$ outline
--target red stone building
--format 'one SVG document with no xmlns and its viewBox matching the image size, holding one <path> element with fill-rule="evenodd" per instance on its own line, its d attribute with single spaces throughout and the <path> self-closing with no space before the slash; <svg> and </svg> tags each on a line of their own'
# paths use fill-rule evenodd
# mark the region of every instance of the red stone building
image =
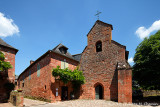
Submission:
<svg viewBox="0 0 160 107">
<path fill-rule="evenodd" d="M 7 99 L 5 98 L 9 95 L 5 95 L 9 93 L 5 92 L 8 91 L 4 88 L 5 86 L 5 84 L 9 82 L 10 83 L 14 83 L 15 81 L 15 56 L 18 51 L 18 50 L 11 46 L 1 39 L 0 40 L 0 51 L 4 54 L 5 58 L 6 63 L 7 62 L 11 62 L 9 63 L 13 66 L 12 67 L 11 69 L 8 69 L 8 71 L 2 72 L 0 72 L 0 84 L 1 82 L 0 89 L 0 101 L 4 99 Z"/>
<path fill-rule="evenodd" d="M 112 40 L 112 32 L 113 28 L 112 25 L 103 22 L 98 20 L 89 32 L 87 36 L 88 40 L 88 44 L 84 50 L 81 55 L 80 66 L 80 70 L 84 71 L 85 81 L 86 79 L 86 84 L 82 86 L 82 94 L 81 98 L 93 99 L 97 99 L 114 100 L 120 102 L 132 102 L 132 71 L 127 61 L 128 59 L 128 51 L 126 51 L 126 47 Z"/>
<path fill-rule="evenodd" d="M 58 67 L 56 66 L 61 66 L 62 69 L 68 67 L 69 69 L 74 70 L 77 66 L 79 63 L 79 61 L 74 58 L 68 51 L 68 48 L 61 44 L 60 44 L 51 50 L 49 50 L 35 61 L 30 61 L 30 65 L 29 67 L 25 69 L 25 71 L 21 73 L 18 79 L 18 82 L 19 88 L 23 89 L 25 91 L 23 91 L 25 96 L 30 96 L 37 97 L 41 98 L 41 97 L 46 99 L 51 100 L 51 102 L 57 101 L 62 99 L 64 100 L 66 99 L 63 99 L 67 91 L 67 95 L 66 100 L 69 99 L 70 99 L 69 93 L 72 92 L 72 88 L 70 83 L 69 83 L 65 85 L 61 82 L 59 80 L 55 80 L 55 79 L 52 75 L 52 69 Z"/>
<path fill-rule="evenodd" d="M 52 50 L 47 51 L 47 52 L 35 61 L 31 61 L 30 66 L 23 72 L 21 74 L 18 79 L 19 83 L 19 87 L 23 89 L 26 96 L 43 97 L 43 98 L 51 100 L 52 102 L 60 100 L 63 100 L 64 96 L 66 96 L 65 100 L 66 99 L 70 99 L 70 93 L 73 91 L 72 86 L 69 82 L 66 86 L 61 81 L 55 80 L 51 73 L 52 69 L 58 65 L 62 68 L 68 67 L 73 70 L 79 65 L 80 70 L 84 71 L 84 74 L 86 82 L 80 89 L 79 98 L 82 99 L 99 99 L 112 100 L 120 102 L 132 102 L 132 71 L 130 66 L 127 61 L 129 52 L 126 51 L 126 47 L 112 40 L 112 32 L 113 28 L 112 25 L 105 23 L 101 21 L 97 20 L 96 22 L 89 32 L 87 36 L 88 39 L 88 43 L 82 54 L 72 55 L 67 51 L 68 48 L 61 44 L 60 44 Z"/>
</svg>

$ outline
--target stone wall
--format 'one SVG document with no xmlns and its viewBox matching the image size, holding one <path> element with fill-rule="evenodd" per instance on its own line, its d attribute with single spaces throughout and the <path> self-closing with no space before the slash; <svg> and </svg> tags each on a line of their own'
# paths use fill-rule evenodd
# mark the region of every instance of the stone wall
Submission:
<svg viewBox="0 0 160 107">
<path fill-rule="evenodd" d="M 18 107 L 16 106 L 20 107 L 23 107 L 24 98 L 22 94 L 22 92 L 12 91 L 10 97 L 10 104 L 11 102 L 14 106 Z"/>
<path fill-rule="evenodd" d="M 12 49 L 4 47 L 0 47 L 0 51 L 4 54 L 5 58 L 6 63 L 7 62 L 11 62 L 9 63 L 13 66 L 12 67 L 11 69 L 8 69 L 8 76 L 10 81 L 14 83 L 15 79 L 15 57 L 16 51 Z"/>
<path fill-rule="evenodd" d="M 50 60 L 50 56 L 48 55 L 50 54 L 46 55 L 41 59 L 37 62 L 33 64 L 20 75 L 18 79 L 18 87 L 23 90 L 24 96 L 28 96 L 39 97 L 45 98 L 50 100 L 51 97 L 50 92 L 51 94 L 50 86 L 51 70 L 50 65 L 49 67 Z M 38 78 L 37 73 L 37 67 L 38 63 L 40 66 L 40 75 Z M 29 72 L 31 73 L 29 78 Z"/>
<path fill-rule="evenodd" d="M 143 94 L 143 97 L 154 96 L 160 96 L 160 90 L 142 90 Z"/>
<path fill-rule="evenodd" d="M 119 69 L 118 72 L 118 102 L 121 103 L 132 103 L 132 83 L 131 85 L 132 81 L 132 70 L 130 69 Z"/>
<path fill-rule="evenodd" d="M 80 70 L 83 70 L 86 82 L 82 87 L 81 94 L 81 98 L 88 99 L 95 99 L 95 88 L 97 85 L 101 85 L 103 89 L 103 99 L 108 100 L 113 100 L 117 101 L 118 99 L 118 79 L 117 64 L 118 62 L 125 61 L 125 49 L 126 47 L 112 40 L 111 41 L 112 28 L 111 26 L 102 22 L 97 21 L 91 30 L 88 35 L 88 44 L 84 51 L 83 51 L 80 63 Z M 99 41 L 103 42 L 102 43 L 102 51 L 100 52 L 96 52 L 96 43 Z"/>
<path fill-rule="evenodd" d="M 30 96 L 47 99 L 51 101 L 51 102 L 55 102 L 57 100 L 61 100 L 61 96 L 60 98 L 61 92 L 61 86 L 65 85 L 60 82 L 55 82 L 55 78 L 52 75 L 52 69 L 57 67 L 58 65 L 61 66 L 61 61 L 64 61 L 65 58 L 67 63 L 68 63 L 69 69 L 75 69 L 78 64 L 78 62 L 68 58 L 52 52 L 49 52 L 49 53 L 42 57 L 40 60 L 36 61 L 19 76 L 18 82 L 19 88 L 23 89 L 24 96 Z M 40 70 L 40 75 L 41 76 L 37 77 L 37 65 L 39 64 L 41 69 Z M 57 97 L 56 96 L 56 88 L 58 88 L 58 93 L 59 93 Z M 29 79 L 29 73 L 31 70 L 31 79 Z M 72 86 L 69 84 L 66 85 L 67 86 L 70 88 Z M 24 87 L 22 86 L 23 84 L 23 77 L 24 79 Z M 72 89 L 68 89 L 70 90 Z"/>
<path fill-rule="evenodd" d="M 0 46 L 0 51 L 4 54 L 5 58 L 5 60 L 3 61 L 9 62 L 10 62 L 10 63 L 12 66 L 12 68 L 7 70 L 8 71 L 2 72 L 0 72 L 0 84 L 1 82 L 0 87 L 0 102 L 6 102 L 8 100 L 9 94 L 11 90 L 8 90 L 5 86 L 6 84 L 13 83 L 14 85 L 15 79 L 15 57 L 16 51 L 12 49 L 6 47 Z"/>
<path fill-rule="evenodd" d="M 68 88 L 68 94 L 70 100 L 70 92 L 73 90 L 72 87 L 71 83 L 65 84 L 64 85 L 61 81 L 57 80 L 59 81 L 55 81 L 55 79 L 52 75 L 51 78 L 51 102 L 60 101 L 61 99 L 61 90 L 62 92 L 61 87 L 63 86 L 67 86 Z M 61 61 L 65 61 L 63 60 L 66 59 L 66 61 L 68 64 L 69 69 L 73 70 L 78 66 L 79 62 L 76 61 L 66 57 L 62 56 L 58 54 L 53 53 L 51 54 L 51 58 L 50 67 L 52 68 L 56 68 L 57 66 L 61 66 Z M 56 96 L 56 92 L 58 92 L 58 96 Z"/>
</svg>

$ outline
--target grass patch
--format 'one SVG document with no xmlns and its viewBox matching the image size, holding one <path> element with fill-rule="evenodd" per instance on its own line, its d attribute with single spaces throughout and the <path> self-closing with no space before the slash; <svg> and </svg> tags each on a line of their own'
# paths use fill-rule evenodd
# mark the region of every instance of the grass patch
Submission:
<svg viewBox="0 0 160 107">
<path fill-rule="evenodd" d="M 24 96 L 24 98 L 26 98 L 34 100 L 38 100 L 46 102 L 49 102 L 50 104 L 51 100 L 40 97 L 28 96 Z"/>
</svg>

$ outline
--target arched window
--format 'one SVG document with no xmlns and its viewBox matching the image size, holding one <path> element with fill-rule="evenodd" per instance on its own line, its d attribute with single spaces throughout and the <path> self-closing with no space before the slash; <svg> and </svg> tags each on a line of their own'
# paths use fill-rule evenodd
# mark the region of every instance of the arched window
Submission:
<svg viewBox="0 0 160 107">
<path fill-rule="evenodd" d="M 96 52 L 101 52 L 102 50 L 102 42 L 100 41 L 99 40 L 96 44 Z"/>
</svg>

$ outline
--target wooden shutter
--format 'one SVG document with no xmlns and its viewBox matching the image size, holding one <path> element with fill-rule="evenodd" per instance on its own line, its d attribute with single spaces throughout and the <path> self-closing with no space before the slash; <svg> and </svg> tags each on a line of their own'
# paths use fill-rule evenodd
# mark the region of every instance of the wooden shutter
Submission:
<svg viewBox="0 0 160 107">
<path fill-rule="evenodd" d="M 38 63 L 37 68 L 37 77 L 41 76 L 40 75 L 40 65 Z"/>
<path fill-rule="evenodd" d="M 64 61 L 61 61 L 61 69 L 64 69 Z"/>
<path fill-rule="evenodd" d="M 31 71 L 29 71 L 29 80 L 31 80 Z"/>
<path fill-rule="evenodd" d="M 65 62 L 65 68 L 68 68 L 68 64 L 69 63 Z"/>
</svg>

